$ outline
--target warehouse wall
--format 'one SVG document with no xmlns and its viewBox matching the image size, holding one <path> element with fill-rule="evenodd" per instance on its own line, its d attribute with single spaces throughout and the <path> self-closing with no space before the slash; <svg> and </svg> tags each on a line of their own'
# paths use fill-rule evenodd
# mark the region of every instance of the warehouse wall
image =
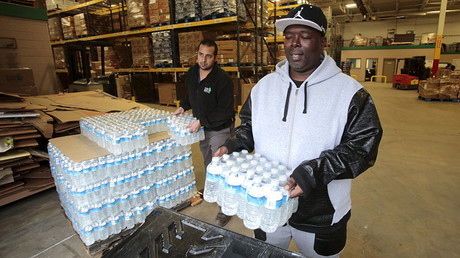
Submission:
<svg viewBox="0 0 460 258">
<path fill-rule="evenodd" d="M 366 59 L 378 59 L 376 75 L 383 75 L 383 64 L 385 59 L 395 59 L 411 58 L 415 56 L 426 56 L 426 63 L 431 63 L 434 57 L 434 48 L 424 48 L 420 49 L 375 49 L 357 50 L 342 50 L 341 57 L 341 61 L 345 61 L 349 58 L 361 58 L 361 67 L 358 69 L 350 69 L 350 74 L 356 75 L 358 81 L 365 81 L 366 63 Z"/>
<path fill-rule="evenodd" d="M 0 48 L 0 68 L 8 68 L 27 67 L 32 69 L 36 86 L 39 94 L 53 94 L 58 92 L 58 82 L 56 76 L 53 57 L 50 42 L 47 24 L 47 21 L 5 16 L 0 15 L 0 37 L 15 38 L 17 45 L 17 49 Z"/>
<path fill-rule="evenodd" d="M 344 41 L 344 46 L 349 46 L 351 40 L 358 32 L 363 36 L 361 37 L 374 38 L 377 36 L 387 37 L 387 29 L 395 29 L 395 34 L 405 34 L 407 30 L 412 30 L 416 33 L 415 44 L 419 44 L 423 33 L 436 33 L 438 24 L 439 14 L 433 14 L 431 15 L 421 16 L 414 18 L 408 18 L 404 19 L 380 21 L 362 22 L 353 22 L 341 24 L 342 28 L 342 34 Z M 456 42 L 460 42 L 460 34 L 459 27 L 460 13 L 447 13 L 445 22 L 443 43 L 448 44 Z"/>
</svg>

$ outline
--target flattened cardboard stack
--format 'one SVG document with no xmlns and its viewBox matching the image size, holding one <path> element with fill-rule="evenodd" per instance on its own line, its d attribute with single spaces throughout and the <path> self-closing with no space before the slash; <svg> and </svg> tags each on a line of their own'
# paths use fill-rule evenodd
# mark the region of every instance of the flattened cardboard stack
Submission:
<svg viewBox="0 0 460 258">
<path fill-rule="evenodd" d="M 17 95 L 0 93 L 0 168 L 0 206 L 49 188 L 54 186 L 48 164 L 47 153 L 36 149 L 42 136 L 39 132 L 40 127 L 46 128 L 45 124 L 53 120 L 42 112 L 46 107 L 27 103 L 25 99 Z"/>
<path fill-rule="evenodd" d="M 81 92 L 39 96 L 35 97 L 25 98 L 29 103 L 42 105 L 46 107 L 45 113 L 53 118 L 53 127 L 52 136 L 55 137 L 80 133 L 79 128 L 79 120 L 83 117 L 98 115 L 111 112 L 130 110 L 131 109 L 145 107 L 144 105 L 122 99 L 118 99 L 101 91 L 87 91 Z"/>
</svg>

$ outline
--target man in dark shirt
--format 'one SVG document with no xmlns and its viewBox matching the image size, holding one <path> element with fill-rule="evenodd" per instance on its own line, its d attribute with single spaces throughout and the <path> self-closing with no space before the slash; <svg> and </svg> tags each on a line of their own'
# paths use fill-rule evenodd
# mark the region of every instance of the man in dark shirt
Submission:
<svg viewBox="0 0 460 258">
<path fill-rule="evenodd" d="M 203 156 L 205 169 L 211 161 L 213 153 L 221 146 L 230 135 L 233 130 L 234 122 L 233 84 L 228 74 L 217 65 L 217 54 L 218 48 L 216 43 L 211 40 L 204 40 L 199 43 L 198 49 L 197 64 L 190 68 L 187 73 L 185 84 L 187 91 L 185 98 L 180 102 L 180 106 L 174 113 L 174 115 L 182 114 L 187 110 L 192 109 L 193 115 L 198 119 L 186 127 L 192 132 L 197 132 L 203 125 L 205 133 L 205 139 L 200 142 L 200 148 Z M 220 210 L 216 218 L 216 223 L 220 226 L 225 226 L 232 217 L 224 215 Z"/>
</svg>

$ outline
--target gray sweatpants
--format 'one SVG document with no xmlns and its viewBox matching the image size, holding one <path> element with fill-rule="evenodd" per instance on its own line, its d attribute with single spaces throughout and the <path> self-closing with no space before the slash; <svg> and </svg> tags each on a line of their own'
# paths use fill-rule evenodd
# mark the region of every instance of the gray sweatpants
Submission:
<svg viewBox="0 0 460 258">
<path fill-rule="evenodd" d="M 289 225 L 282 226 L 284 227 L 279 227 L 275 232 L 266 234 L 267 238 L 265 242 L 285 249 L 288 249 L 290 243 L 292 238 L 293 238 L 297 246 L 301 253 L 308 257 L 317 258 L 321 258 L 325 257 L 332 258 L 338 258 L 341 251 L 337 254 L 328 256 L 324 256 L 317 254 L 314 248 L 315 242 L 315 234 L 303 231 L 296 229 Z"/>
<path fill-rule="evenodd" d="M 230 127 L 217 131 L 206 131 L 205 129 L 205 139 L 202 141 L 200 141 L 200 149 L 202 153 L 204 161 L 205 169 L 211 161 L 213 155 L 218 148 L 224 144 L 227 139 L 231 134 L 232 133 L 234 128 L 234 124 L 233 123 Z"/>
</svg>

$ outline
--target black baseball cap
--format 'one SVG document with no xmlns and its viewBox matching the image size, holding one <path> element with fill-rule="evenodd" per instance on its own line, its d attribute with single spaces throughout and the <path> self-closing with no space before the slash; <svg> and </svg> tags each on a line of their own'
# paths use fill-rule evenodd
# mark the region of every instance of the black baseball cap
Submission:
<svg viewBox="0 0 460 258">
<path fill-rule="evenodd" d="M 322 11 L 319 7 L 307 4 L 303 4 L 291 10 L 286 17 L 275 22 L 276 28 L 284 32 L 287 27 L 291 25 L 302 25 L 310 27 L 315 29 L 321 32 L 323 36 L 325 35 L 327 26 L 327 19 Z"/>
</svg>

